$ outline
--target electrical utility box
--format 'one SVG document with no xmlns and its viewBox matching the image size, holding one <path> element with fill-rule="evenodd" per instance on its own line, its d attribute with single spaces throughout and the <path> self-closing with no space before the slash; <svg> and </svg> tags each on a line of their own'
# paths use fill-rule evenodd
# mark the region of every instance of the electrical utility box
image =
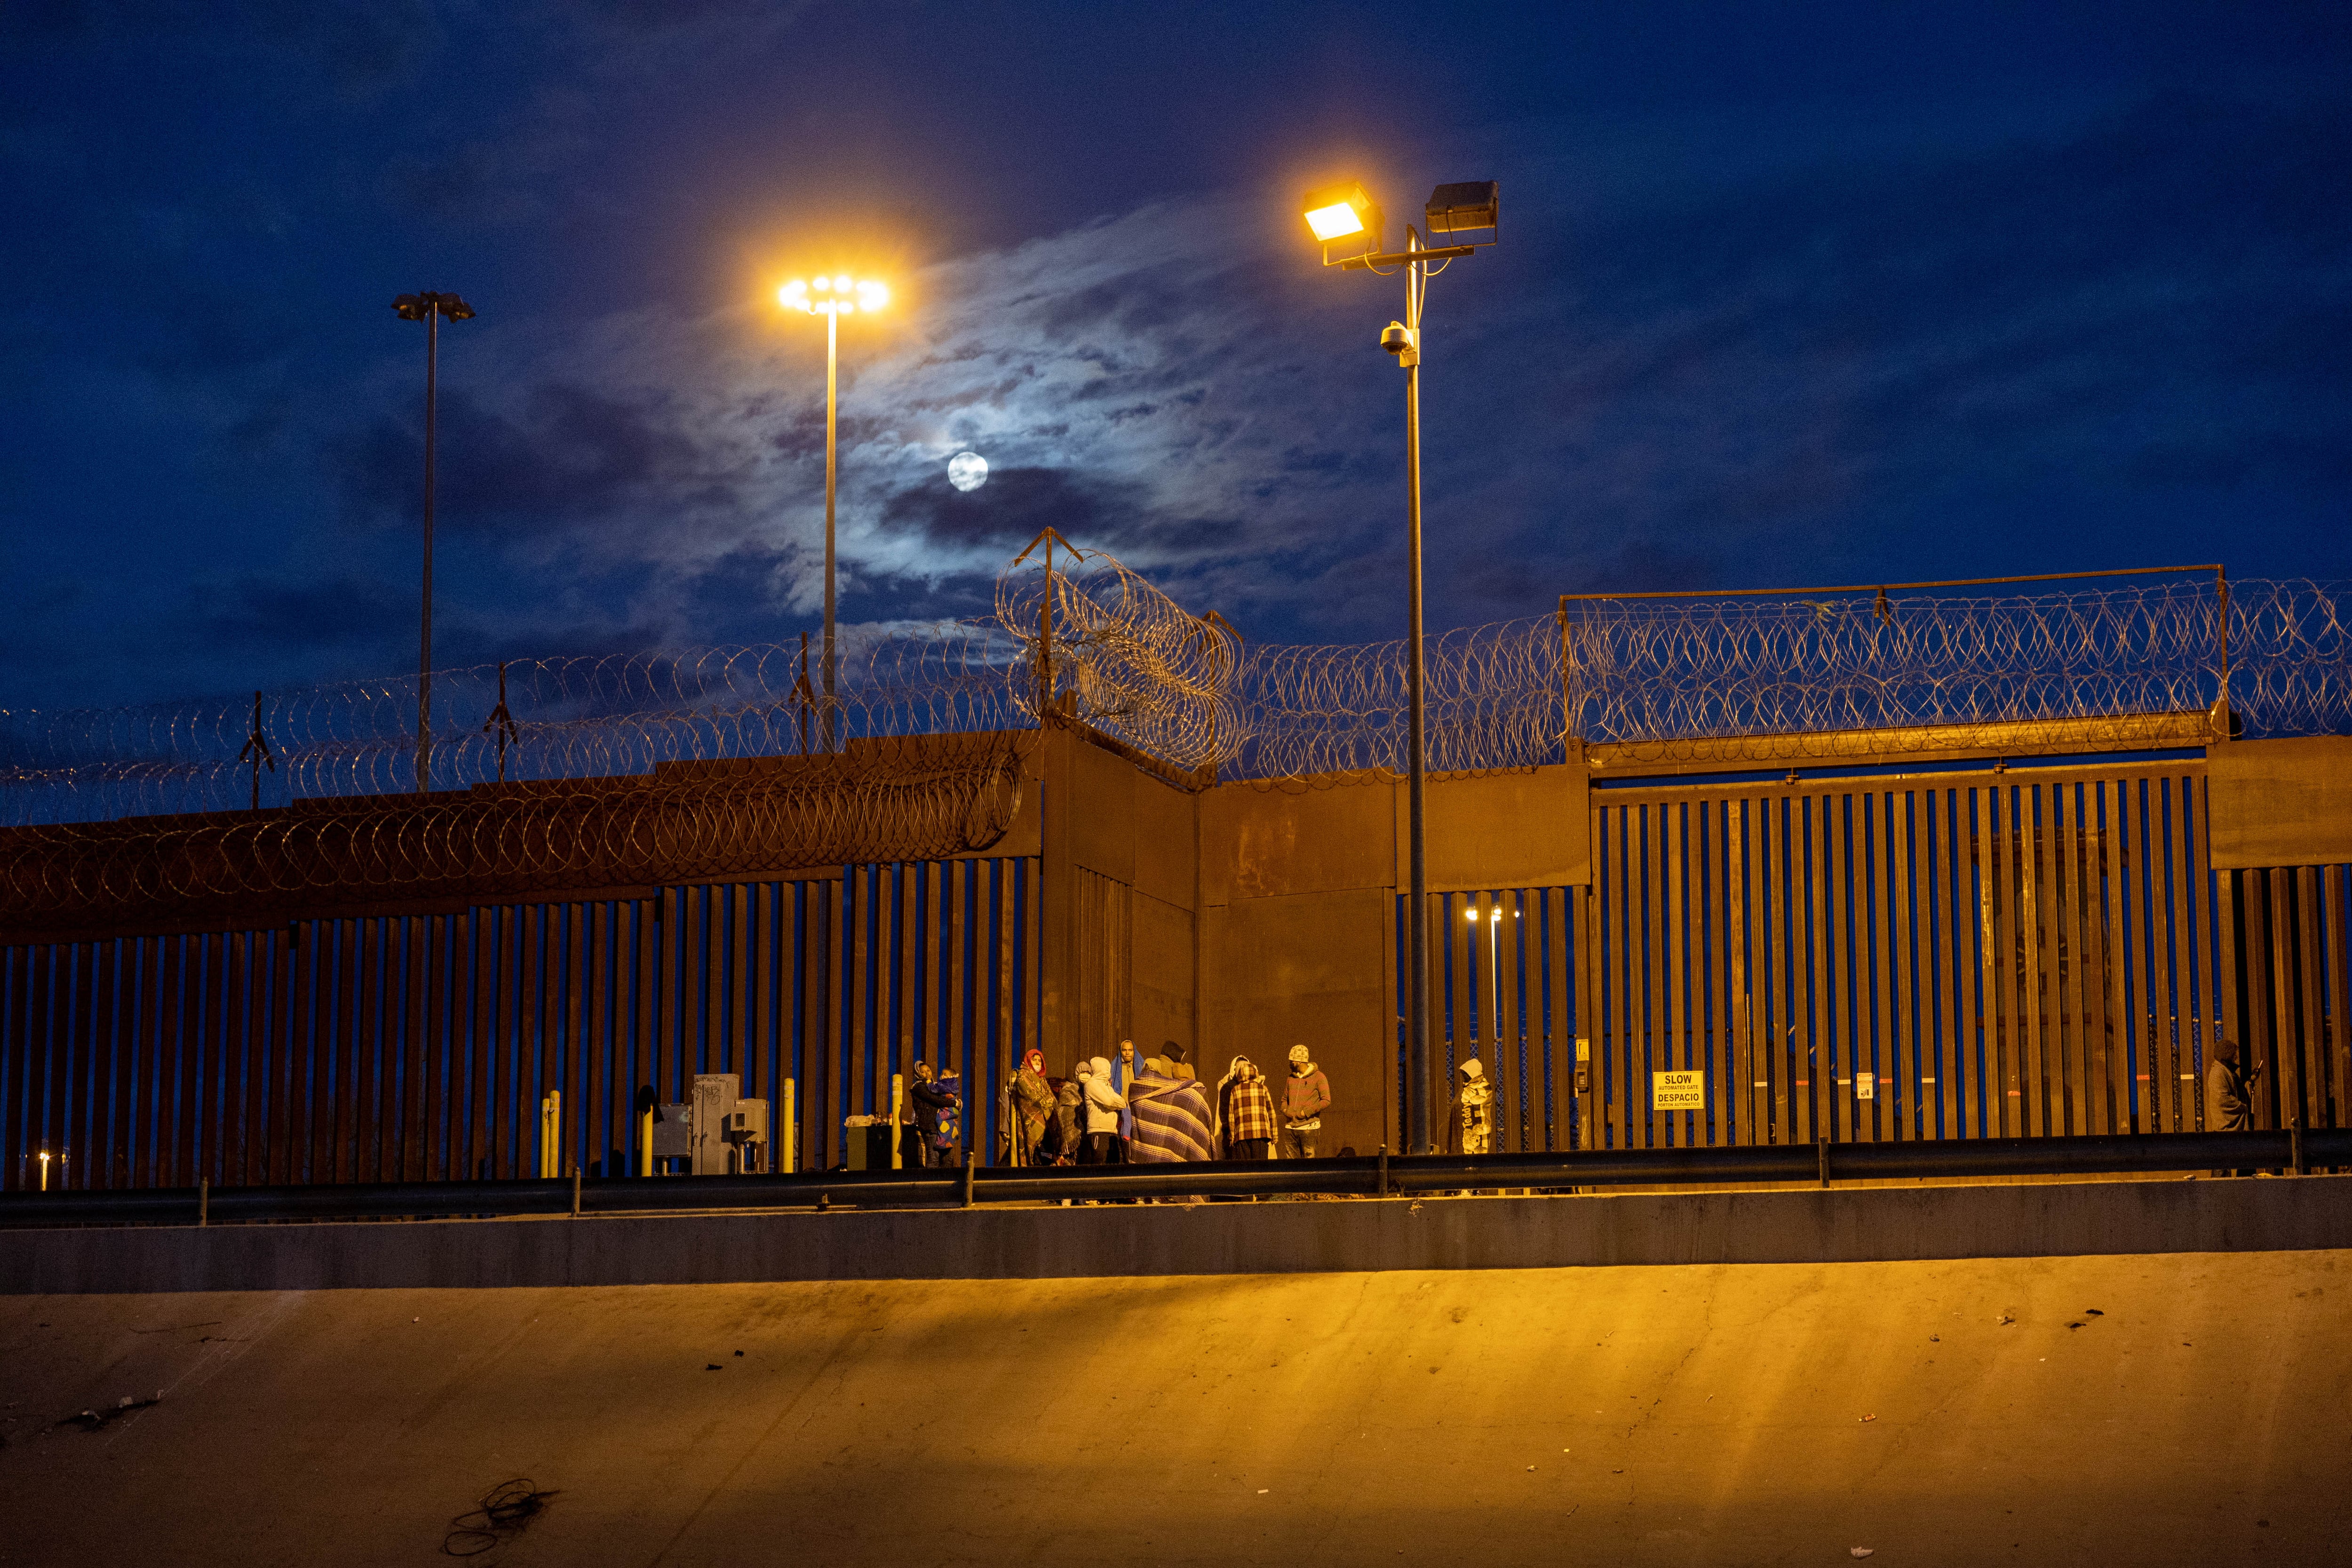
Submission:
<svg viewBox="0 0 2352 1568">
<path fill-rule="evenodd" d="M 657 1106 L 653 1130 L 652 1152 L 655 1159 L 684 1162 L 687 1174 L 754 1174 L 765 1170 L 769 1141 L 769 1105 L 764 1100 L 740 1098 L 739 1074 L 707 1074 L 695 1077 L 688 1101 Z"/>
</svg>

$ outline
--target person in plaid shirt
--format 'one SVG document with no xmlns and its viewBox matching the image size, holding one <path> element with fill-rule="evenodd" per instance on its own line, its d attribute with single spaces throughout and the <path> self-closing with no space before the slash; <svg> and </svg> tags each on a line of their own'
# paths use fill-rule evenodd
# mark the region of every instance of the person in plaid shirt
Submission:
<svg viewBox="0 0 2352 1568">
<path fill-rule="evenodd" d="M 1218 1087 L 1219 1133 L 1226 1160 L 1262 1161 L 1268 1159 L 1276 1134 L 1273 1097 L 1263 1072 L 1244 1056 L 1236 1056 Z"/>
</svg>

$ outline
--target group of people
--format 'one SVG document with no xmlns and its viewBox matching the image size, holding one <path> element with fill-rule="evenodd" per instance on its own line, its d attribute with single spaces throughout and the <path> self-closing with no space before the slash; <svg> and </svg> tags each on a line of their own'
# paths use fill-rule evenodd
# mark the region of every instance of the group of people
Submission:
<svg viewBox="0 0 2352 1568">
<path fill-rule="evenodd" d="M 1032 1049 L 1005 1086 L 1001 1155 L 1012 1166 L 1315 1158 L 1323 1113 L 1331 1104 L 1330 1082 L 1302 1043 L 1290 1048 L 1288 1076 L 1277 1089 L 1247 1056 L 1235 1056 L 1213 1091 L 1201 1082 L 1182 1047 L 1171 1040 L 1151 1055 L 1140 1055 L 1132 1040 L 1120 1040 L 1114 1055 L 1082 1060 L 1066 1079 L 1048 1076 L 1042 1052 Z"/>
<path fill-rule="evenodd" d="M 1248 1056 L 1235 1055 L 1213 1090 L 1200 1081 L 1182 1047 L 1172 1041 L 1144 1057 L 1131 1039 L 1119 1041 L 1114 1055 L 1081 1060 L 1066 1079 L 1049 1076 L 1042 1051 L 1031 1048 L 1003 1088 L 997 1163 L 1015 1166 L 1316 1159 L 1323 1114 L 1333 1103 L 1329 1080 L 1303 1043 L 1288 1049 L 1286 1076 L 1277 1087 Z M 925 1166 L 953 1165 L 961 1147 L 962 1095 L 960 1079 L 919 1060 L 908 1091 L 903 1163 Z M 1461 1153 L 1486 1153 L 1493 1149 L 1496 1089 L 1475 1057 L 1461 1063 L 1453 1107 Z"/>
</svg>

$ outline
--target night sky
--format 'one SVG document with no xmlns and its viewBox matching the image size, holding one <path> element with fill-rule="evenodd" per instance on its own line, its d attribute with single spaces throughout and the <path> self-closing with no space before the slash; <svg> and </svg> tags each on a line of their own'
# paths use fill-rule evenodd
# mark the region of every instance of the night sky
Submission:
<svg viewBox="0 0 2352 1568">
<path fill-rule="evenodd" d="M 895 308 L 843 330 L 843 620 L 884 623 L 986 613 L 994 572 L 1048 522 L 1265 641 L 1359 641 L 1402 631 L 1402 378 L 1376 344 L 1403 283 L 1318 268 L 1297 213 L 1307 185 L 1360 177 L 1402 225 L 1440 181 L 1500 180 L 1504 240 L 1432 285 L 1424 382 L 1432 626 L 1545 613 L 1562 590 L 1812 584 L 2225 560 L 2234 575 L 2352 576 L 2352 8 L 2343 5 L 1397 6 L 595 4 L 8 4 L 0 7 L 1 708 L 115 703 L 398 673 L 415 660 L 424 336 L 388 308 L 396 292 L 457 289 L 481 315 L 444 330 L 436 662 L 788 638 L 813 623 L 821 590 L 823 323 L 776 308 L 777 283 L 821 266 L 887 276 Z M 953 490 L 946 461 L 969 447 L 992 465 L 982 489 Z"/>
</svg>

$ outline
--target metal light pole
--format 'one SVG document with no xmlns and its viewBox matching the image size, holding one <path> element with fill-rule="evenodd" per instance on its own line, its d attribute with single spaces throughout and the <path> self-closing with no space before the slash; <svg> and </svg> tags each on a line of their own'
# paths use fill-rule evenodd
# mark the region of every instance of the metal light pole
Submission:
<svg viewBox="0 0 2352 1568">
<path fill-rule="evenodd" d="M 402 320 L 424 320 L 427 326 L 427 359 L 425 407 L 425 424 L 423 563 L 419 702 L 415 790 L 420 794 L 429 789 L 431 648 L 433 590 L 432 586 L 436 481 L 437 325 L 442 317 L 454 321 L 472 320 L 477 312 L 454 292 L 425 292 L 398 296 L 392 306 Z"/>
<path fill-rule="evenodd" d="M 1323 250 L 1324 265 L 1379 271 L 1401 264 L 1407 281 L 1407 315 L 1383 331 L 1381 342 L 1406 372 L 1408 518 L 1408 731 L 1409 935 L 1406 1091 L 1406 1133 L 1409 1153 L 1434 1152 L 1430 1039 L 1429 933 L 1424 831 L 1426 766 L 1419 374 L 1423 307 L 1431 262 L 1445 263 L 1495 242 L 1491 239 L 1430 248 L 1413 226 L 1407 226 L 1404 252 L 1380 252 L 1381 216 L 1360 185 L 1350 184 L 1307 194 L 1302 215 Z M 1498 188 L 1493 181 L 1438 185 L 1424 210 L 1432 234 L 1498 230 Z M 1334 246 L 1361 247 L 1335 259 Z"/>
<path fill-rule="evenodd" d="M 837 484 L 837 336 L 839 318 L 863 310 L 872 313 L 888 303 L 888 288 L 877 280 L 854 279 L 846 274 L 789 281 L 779 289 L 779 302 L 785 308 L 824 316 L 827 322 L 825 449 L 825 499 L 822 653 L 824 722 L 820 730 L 824 752 L 837 751 L 836 713 L 837 659 L 835 637 L 837 585 L 835 509 Z"/>
</svg>

